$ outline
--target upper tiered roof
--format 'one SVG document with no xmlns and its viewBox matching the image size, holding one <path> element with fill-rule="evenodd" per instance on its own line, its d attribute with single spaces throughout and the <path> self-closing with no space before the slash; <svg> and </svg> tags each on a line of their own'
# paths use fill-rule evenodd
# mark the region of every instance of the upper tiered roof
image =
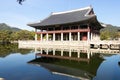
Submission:
<svg viewBox="0 0 120 80">
<path fill-rule="evenodd" d="M 93 11 L 93 9 L 90 5 L 89 7 L 87 7 L 79 9 L 67 11 L 61 12 L 52 13 L 52 14 L 40 22 L 33 23 L 27 24 L 30 26 L 37 28 L 41 26 L 41 27 L 46 26 L 56 25 L 67 24 L 79 22 L 89 20 L 92 18 L 96 17 Z"/>
</svg>

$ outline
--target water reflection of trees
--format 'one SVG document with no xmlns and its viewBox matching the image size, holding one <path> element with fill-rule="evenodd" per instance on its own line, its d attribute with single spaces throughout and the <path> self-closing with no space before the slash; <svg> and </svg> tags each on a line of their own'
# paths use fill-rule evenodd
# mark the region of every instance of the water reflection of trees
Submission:
<svg viewBox="0 0 120 80">
<path fill-rule="evenodd" d="M 31 50 L 29 49 L 18 49 L 18 44 L 10 44 L 6 45 L 0 45 L 0 57 L 6 57 L 8 55 L 16 53 L 25 54 L 29 53 Z"/>
</svg>

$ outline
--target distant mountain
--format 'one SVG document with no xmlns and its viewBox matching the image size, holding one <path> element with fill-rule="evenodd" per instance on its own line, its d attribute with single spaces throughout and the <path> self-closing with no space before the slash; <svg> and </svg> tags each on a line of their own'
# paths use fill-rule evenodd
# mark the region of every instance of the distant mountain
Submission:
<svg viewBox="0 0 120 80">
<path fill-rule="evenodd" d="M 120 27 L 119 26 L 115 26 L 110 24 L 101 23 L 101 25 L 105 28 L 103 28 L 99 31 L 108 31 L 112 32 L 115 31 L 119 31 L 120 33 Z"/>
<path fill-rule="evenodd" d="M 100 24 L 104 27 L 116 27 L 120 29 L 120 26 L 115 26 L 111 24 L 106 24 L 101 22 Z"/>
<path fill-rule="evenodd" d="M 17 31 L 21 30 L 21 29 L 13 27 L 10 26 L 4 23 L 0 23 L 0 30 L 6 30 Z"/>
<path fill-rule="evenodd" d="M 120 32 L 120 26 L 115 26 L 111 24 L 99 23 L 106 29 L 107 28 L 111 28 L 118 29 Z"/>
</svg>

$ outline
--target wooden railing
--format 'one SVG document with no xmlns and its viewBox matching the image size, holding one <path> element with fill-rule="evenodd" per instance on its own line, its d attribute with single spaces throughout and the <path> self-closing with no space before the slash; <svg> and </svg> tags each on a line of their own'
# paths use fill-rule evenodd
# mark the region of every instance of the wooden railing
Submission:
<svg viewBox="0 0 120 80">
<path fill-rule="evenodd" d="M 46 31 L 40 32 L 42 31 L 38 32 L 37 33 L 37 34 L 41 34 L 42 32 L 42 34 L 51 33 L 63 33 L 76 32 L 87 32 L 91 30 L 89 29 L 76 29 L 72 30 L 62 30 L 50 31 Z"/>
</svg>

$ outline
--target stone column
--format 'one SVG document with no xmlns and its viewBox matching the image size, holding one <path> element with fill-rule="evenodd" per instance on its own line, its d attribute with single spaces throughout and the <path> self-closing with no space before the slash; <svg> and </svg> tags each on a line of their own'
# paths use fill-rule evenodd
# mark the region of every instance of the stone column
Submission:
<svg viewBox="0 0 120 80">
<path fill-rule="evenodd" d="M 80 52 L 78 50 L 77 55 L 77 57 L 80 58 Z"/>
<path fill-rule="evenodd" d="M 61 50 L 61 56 L 63 56 L 63 50 Z"/>
<path fill-rule="evenodd" d="M 61 41 L 63 41 L 63 33 L 61 33 Z"/>
<path fill-rule="evenodd" d="M 35 49 L 35 53 L 37 53 L 37 51 L 38 53 L 37 48 L 33 48 Z"/>
<path fill-rule="evenodd" d="M 71 41 L 71 32 L 69 32 L 69 41 Z"/>
<path fill-rule="evenodd" d="M 41 52 L 40 50 L 41 54 L 43 54 L 43 51 L 41 47 Z"/>
<path fill-rule="evenodd" d="M 87 59 L 90 59 L 90 53 L 88 51 L 87 55 Z"/>
<path fill-rule="evenodd" d="M 55 49 L 53 49 L 53 55 L 55 55 Z"/>
<path fill-rule="evenodd" d="M 41 32 L 41 42 L 43 39 L 43 34 Z"/>
<path fill-rule="evenodd" d="M 78 41 L 80 41 L 80 32 L 77 33 L 78 37 Z"/>
<path fill-rule="evenodd" d="M 87 32 L 87 39 L 89 42 L 90 38 L 90 32 Z"/>
<path fill-rule="evenodd" d="M 48 32 L 46 35 L 46 39 L 48 42 Z"/>
<path fill-rule="evenodd" d="M 53 41 L 55 41 L 55 33 L 53 33 Z"/>
<path fill-rule="evenodd" d="M 71 57 L 71 48 L 69 52 L 69 57 Z"/>
<path fill-rule="evenodd" d="M 90 53 L 91 56 L 93 56 L 92 50 Z"/>
<path fill-rule="evenodd" d="M 90 37 L 92 38 L 90 38 L 92 41 L 93 37 L 93 36 L 92 31 Z"/>
<path fill-rule="evenodd" d="M 48 56 L 48 50 L 47 48 L 46 53 Z"/>
<path fill-rule="evenodd" d="M 35 41 L 37 41 L 37 29 L 35 29 Z"/>
</svg>

